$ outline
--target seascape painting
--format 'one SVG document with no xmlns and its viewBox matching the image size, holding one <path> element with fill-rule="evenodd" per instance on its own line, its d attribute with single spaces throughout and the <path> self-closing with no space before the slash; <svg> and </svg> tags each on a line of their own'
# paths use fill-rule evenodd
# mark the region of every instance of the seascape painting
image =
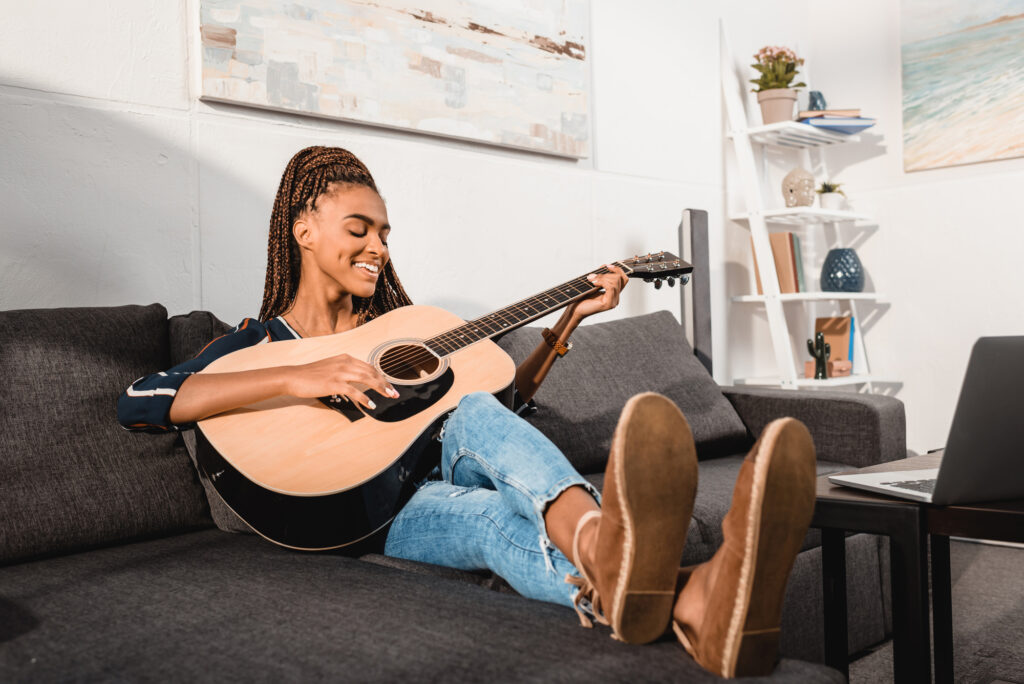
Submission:
<svg viewBox="0 0 1024 684">
<path fill-rule="evenodd" d="M 584 33 L 590 20 L 587 0 L 531 0 L 509 3 L 498 0 L 425 0 L 417 4 L 388 0 L 305 0 L 301 3 L 266 0 L 199 0 L 202 79 L 201 98 L 416 131 L 579 158 L 589 156 L 588 74 Z"/>
<path fill-rule="evenodd" d="M 910 171 L 1024 156 L 1024 0 L 902 0 L 901 17 L 904 169 Z"/>
</svg>

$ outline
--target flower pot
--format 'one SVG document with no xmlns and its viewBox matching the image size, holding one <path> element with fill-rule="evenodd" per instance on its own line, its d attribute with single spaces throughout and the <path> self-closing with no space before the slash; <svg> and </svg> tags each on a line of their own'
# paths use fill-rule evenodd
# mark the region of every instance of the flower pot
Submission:
<svg viewBox="0 0 1024 684">
<path fill-rule="evenodd" d="M 854 249 L 850 248 L 837 248 L 829 250 L 822 267 L 820 278 L 821 290 L 827 292 L 861 292 L 864 287 L 864 274 L 863 267 Z"/>
<path fill-rule="evenodd" d="M 764 124 L 793 120 L 793 112 L 797 97 L 797 90 L 789 88 L 758 91 L 757 97 L 762 113 L 762 119 Z"/>
<path fill-rule="evenodd" d="M 832 192 L 828 193 L 819 193 L 819 203 L 821 208 L 831 210 L 840 210 L 843 208 L 845 197 L 841 194 L 837 192 Z"/>
</svg>

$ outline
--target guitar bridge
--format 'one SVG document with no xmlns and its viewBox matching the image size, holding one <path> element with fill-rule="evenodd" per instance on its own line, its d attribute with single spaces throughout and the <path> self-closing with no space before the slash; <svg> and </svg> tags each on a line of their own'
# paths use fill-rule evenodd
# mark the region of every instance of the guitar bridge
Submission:
<svg viewBox="0 0 1024 684">
<path fill-rule="evenodd" d="M 342 395 L 330 395 L 317 398 L 327 407 L 337 411 L 353 422 L 363 418 L 365 414 L 352 402 L 346 397 Z"/>
</svg>

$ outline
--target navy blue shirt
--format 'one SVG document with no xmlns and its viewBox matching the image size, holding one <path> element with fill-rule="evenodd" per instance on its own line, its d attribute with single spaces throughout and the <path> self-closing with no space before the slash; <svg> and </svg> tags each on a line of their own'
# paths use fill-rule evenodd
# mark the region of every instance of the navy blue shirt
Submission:
<svg viewBox="0 0 1024 684">
<path fill-rule="evenodd" d="M 230 331 L 208 343 L 195 357 L 166 370 L 142 377 L 134 381 L 119 398 L 117 408 L 118 422 L 127 430 L 159 433 L 192 428 L 195 423 L 175 424 L 170 421 L 169 410 L 178 390 L 187 377 L 202 370 L 215 360 L 227 354 L 247 347 L 274 341 L 296 339 L 301 337 L 279 316 L 262 323 L 254 318 L 246 318 Z"/>
</svg>

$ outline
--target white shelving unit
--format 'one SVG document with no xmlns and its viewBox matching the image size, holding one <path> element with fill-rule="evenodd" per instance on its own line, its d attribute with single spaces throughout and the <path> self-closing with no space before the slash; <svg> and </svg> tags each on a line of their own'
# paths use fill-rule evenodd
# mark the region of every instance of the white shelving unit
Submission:
<svg viewBox="0 0 1024 684">
<path fill-rule="evenodd" d="M 850 211 L 842 210 L 829 210 L 812 207 L 795 207 L 764 210 L 759 215 L 767 222 L 790 225 L 816 225 L 852 221 L 871 221 L 870 217 Z M 730 220 L 749 223 L 751 219 L 751 213 L 730 216 Z"/>
<path fill-rule="evenodd" d="M 778 299 L 784 303 L 789 302 L 820 302 L 841 300 L 846 301 L 870 301 L 883 302 L 887 299 L 879 293 L 847 293 L 817 292 L 802 292 L 800 293 L 786 293 L 778 295 Z M 738 295 L 731 298 L 734 303 L 763 303 L 769 300 L 767 295 Z"/>
<path fill-rule="evenodd" d="M 857 143 L 860 137 L 826 130 L 792 121 L 749 127 L 741 95 L 741 88 L 723 23 L 721 30 L 721 67 L 725 105 L 731 139 L 736 157 L 739 182 L 746 211 L 729 219 L 749 226 L 757 267 L 761 275 L 763 294 L 731 296 L 732 303 L 756 304 L 764 307 L 776 361 L 777 375 L 763 378 L 734 378 L 736 385 L 778 386 L 789 389 L 858 386 L 870 392 L 874 383 L 892 382 L 871 374 L 861 325 L 855 325 L 853 342 L 856 373 L 851 376 L 818 380 L 803 378 L 803 364 L 796 361 L 797 354 L 804 358 L 802 339 L 800 349 L 793 348 L 784 304 L 797 303 L 811 307 L 830 302 L 842 303 L 858 323 L 862 322 L 857 309 L 858 302 L 878 303 L 886 301 L 884 295 L 874 292 L 849 293 L 819 292 L 781 293 L 769 240 L 769 227 L 783 226 L 832 228 L 841 239 L 845 226 L 872 221 L 870 217 L 853 211 L 827 210 L 815 207 L 771 208 L 765 206 L 758 166 L 765 170 L 764 147 L 771 147 L 794 154 L 802 167 L 809 169 L 817 167 L 827 176 L 823 152 L 833 145 Z M 818 155 L 818 165 L 811 164 L 811 151 Z"/>
<path fill-rule="evenodd" d="M 879 382 L 888 382 L 884 379 L 867 375 L 855 374 L 848 376 L 818 380 L 803 378 L 797 378 L 794 383 L 795 388 L 812 388 L 835 387 L 855 385 L 866 385 Z M 774 376 L 759 378 L 736 378 L 733 383 L 737 385 L 774 387 L 780 384 L 779 378 Z"/>
</svg>

